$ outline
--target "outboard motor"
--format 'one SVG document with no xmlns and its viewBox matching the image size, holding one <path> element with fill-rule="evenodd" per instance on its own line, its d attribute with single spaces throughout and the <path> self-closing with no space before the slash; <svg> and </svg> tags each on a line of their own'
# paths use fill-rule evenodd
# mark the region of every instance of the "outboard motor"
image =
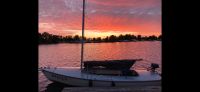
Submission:
<svg viewBox="0 0 200 92">
<path fill-rule="evenodd" d="M 150 66 L 151 71 L 155 72 L 154 71 L 157 69 L 155 68 L 159 68 L 159 64 L 153 63 L 151 63 L 151 68 Z"/>
</svg>

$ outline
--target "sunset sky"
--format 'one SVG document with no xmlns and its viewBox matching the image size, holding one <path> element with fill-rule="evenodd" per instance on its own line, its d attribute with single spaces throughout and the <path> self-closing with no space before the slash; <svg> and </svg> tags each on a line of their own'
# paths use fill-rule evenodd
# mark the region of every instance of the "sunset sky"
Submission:
<svg viewBox="0 0 200 92">
<path fill-rule="evenodd" d="M 86 6 L 85 29 L 85 36 L 88 37 L 103 37 L 111 35 L 128 34 L 142 35 L 146 36 L 153 35 L 160 35 L 161 33 L 161 0 L 86 0 Z M 81 35 L 82 11 L 82 1 L 84 0 L 39 0 L 39 32 L 42 33 L 42 32 L 46 32 L 58 35 L 77 35 L 75 34 Z"/>
</svg>

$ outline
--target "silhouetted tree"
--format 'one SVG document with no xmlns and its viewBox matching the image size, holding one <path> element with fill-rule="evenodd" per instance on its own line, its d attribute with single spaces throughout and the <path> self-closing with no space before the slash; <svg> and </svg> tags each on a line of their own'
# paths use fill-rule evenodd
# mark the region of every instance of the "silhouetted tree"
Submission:
<svg viewBox="0 0 200 92">
<path fill-rule="evenodd" d="M 80 41 L 81 40 L 79 36 L 77 35 L 75 35 L 73 39 L 76 41 Z"/>
<path fill-rule="evenodd" d="M 95 40 L 99 42 L 102 41 L 101 37 L 99 37 Z"/>
<path fill-rule="evenodd" d="M 103 41 L 108 42 L 109 41 L 109 37 L 107 35 L 106 38 L 103 39 Z"/>
<path fill-rule="evenodd" d="M 113 42 L 117 41 L 117 37 L 113 35 L 112 34 L 109 38 L 109 41 Z"/>
<path fill-rule="evenodd" d="M 95 38 L 88 38 L 84 37 L 84 41 L 91 42 L 113 42 L 122 41 L 126 41 L 139 40 L 137 41 L 146 40 L 152 41 L 155 40 L 161 40 L 162 36 L 163 35 L 159 35 L 158 37 L 154 35 L 149 36 L 145 36 L 143 37 L 140 35 L 134 36 L 136 35 L 127 34 L 123 35 L 121 34 L 118 36 L 113 35 L 107 36 L 104 38 L 99 37 Z M 38 33 L 39 44 L 47 44 L 52 43 L 67 42 L 81 42 L 82 37 L 78 35 L 72 36 L 68 35 L 70 36 L 65 36 L 65 37 L 57 35 L 53 35 L 46 32 L 42 33 Z"/>
<path fill-rule="evenodd" d="M 121 33 L 118 37 L 118 38 L 119 41 L 123 41 L 124 39 L 124 37 Z"/>
<path fill-rule="evenodd" d="M 92 41 L 95 42 L 96 40 L 96 38 L 92 38 Z"/>
<path fill-rule="evenodd" d="M 138 38 L 134 35 L 132 35 L 132 39 L 136 40 L 134 39 Z"/>
<path fill-rule="evenodd" d="M 137 40 L 141 41 L 142 40 L 142 36 L 141 35 L 137 35 Z"/>
<path fill-rule="evenodd" d="M 157 40 L 157 37 L 154 35 L 150 36 L 149 35 L 149 40 L 154 41 L 152 40 Z"/>
</svg>

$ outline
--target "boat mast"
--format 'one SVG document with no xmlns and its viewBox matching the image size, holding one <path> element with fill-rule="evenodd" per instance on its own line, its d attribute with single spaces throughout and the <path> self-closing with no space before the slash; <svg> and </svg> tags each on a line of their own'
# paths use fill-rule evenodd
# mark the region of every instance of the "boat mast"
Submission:
<svg viewBox="0 0 200 92">
<path fill-rule="evenodd" d="M 85 17 L 85 0 L 83 0 L 83 4 L 82 17 L 82 38 L 81 51 L 81 69 L 82 71 L 83 63 L 83 57 L 84 43 L 84 27 L 85 19 L 84 21 Z"/>
</svg>

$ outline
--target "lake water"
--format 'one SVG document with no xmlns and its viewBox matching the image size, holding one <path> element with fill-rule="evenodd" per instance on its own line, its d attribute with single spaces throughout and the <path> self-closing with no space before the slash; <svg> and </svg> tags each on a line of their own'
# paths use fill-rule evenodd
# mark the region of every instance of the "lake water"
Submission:
<svg viewBox="0 0 200 92">
<path fill-rule="evenodd" d="M 84 46 L 84 61 L 93 60 L 104 60 L 123 59 L 136 59 L 140 58 L 144 59 L 145 62 L 152 63 L 157 63 L 161 66 L 161 41 L 145 41 L 143 42 L 124 42 L 104 43 L 85 43 Z M 49 66 L 58 67 L 79 67 L 80 65 L 80 60 L 81 44 L 73 43 L 74 44 L 65 43 L 61 43 L 61 44 L 41 45 L 39 45 L 39 67 Z M 39 91 L 41 92 L 45 91 L 46 92 L 47 90 L 48 85 L 51 84 L 52 86 L 52 82 L 47 80 L 45 76 L 39 71 Z"/>
</svg>

